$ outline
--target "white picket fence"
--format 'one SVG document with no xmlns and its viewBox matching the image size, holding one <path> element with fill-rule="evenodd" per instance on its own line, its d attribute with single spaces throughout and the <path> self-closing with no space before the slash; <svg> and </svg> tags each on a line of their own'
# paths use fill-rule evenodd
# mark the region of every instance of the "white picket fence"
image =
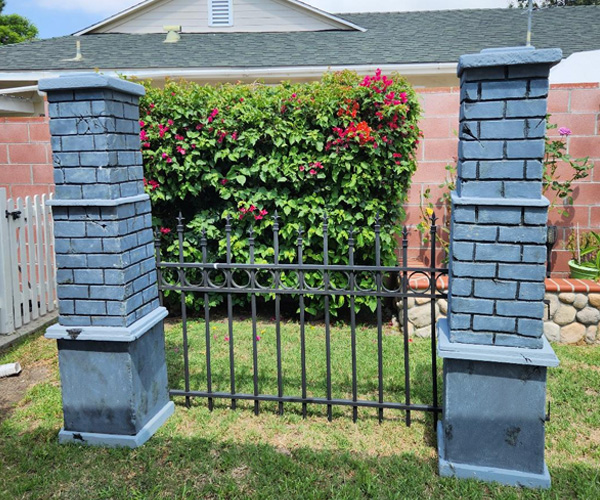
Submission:
<svg viewBox="0 0 600 500">
<path fill-rule="evenodd" d="M 51 210 L 46 205 L 46 195 L 22 198 L 6 199 L 6 189 L 0 189 L 0 334 L 9 334 L 21 327 L 54 311 L 57 306 L 53 228 Z"/>
</svg>

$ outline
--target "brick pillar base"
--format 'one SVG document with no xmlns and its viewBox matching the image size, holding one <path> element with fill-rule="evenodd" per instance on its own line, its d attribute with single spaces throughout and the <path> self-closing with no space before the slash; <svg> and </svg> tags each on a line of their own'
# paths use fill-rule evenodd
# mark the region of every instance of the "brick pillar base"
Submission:
<svg viewBox="0 0 600 500">
<path fill-rule="evenodd" d="M 149 439 L 173 412 L 174 406 L 168 396 L 163 324 L 167 311 L 159 305 L 149 197 L 144 193 L 142 161 L 140 151 L 138 102 L 145 89 L 140 85 L 95 74 L 81 74 L 39 81 L 39 89 L 48 92 L 56 197 L 51 202 L 55 224 L 55 241 L 59 306 L 59 324 L 49 328 L 45 337 L 57 340 L 63 400 L 64 427 L 59 434 L 59 442 L 74 442 L 93 445 L 137 447 Z"/>
<path fill-rule="evenodd" d="M 441 475 L 495 481 L 505 484 L 547 488 L 551 482 L 544 459 L 546 369 L 559 363 L 543 334 L 546 221 L 548 202 L 542 195 L 542 183 L 546 105 L 550 67 L 562 58 L 559 49 L 535 50 L 531 47 L 487 50 L 460 58 L 458 73 L 461 78 L 460 138 L 457 189 L 453 194 L 450 243 L 448 320 L 438 322 L 438 354 L 444 359 L 444 414 L 438 430 L 439 470 Z"/>
</svg>

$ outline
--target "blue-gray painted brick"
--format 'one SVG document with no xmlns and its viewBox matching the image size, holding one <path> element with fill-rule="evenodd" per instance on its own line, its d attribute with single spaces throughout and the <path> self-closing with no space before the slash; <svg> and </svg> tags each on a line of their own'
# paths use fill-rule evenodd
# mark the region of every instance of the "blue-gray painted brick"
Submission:
<svg viewBox="0 0 600 500">
<path fill-rule="evenodd" d="M 458 222 L 475 223 L 475 208 L 473 207 L 462 206 L 458 205 L 453 208 L 452 214 L 454 221 Z"/>
<path fill-rule="evenodd" d="M 492 332 L 515 332 L 516 320 L 513 318 L 506 318 L 494 316 L 473 315 L 473 330 L 477 331 Z"/>
<path fill-rule="evenodd" d="M 459 161 L 457 167 L 457 174 L 459 178 L 466 179 L 477 179 L 477 161 Z"/>
<path fill-rule="evenodd" d="M 124 259 L 122 255 L 105 254 L 97 255 L 93 255 L 91 254 L 87 256 L 88 267 L 93 268 L 101 269 L 118 268 L 123 268 Z"/>
<path fill-rule="evenodd" d="M 485 332 L 473 332 L 469 330 L 450 330 L 450 341 L 468 344 L 487 345 L 493 345 L 494 334 L 489 333 Z"/>
<path fill-rule="evenodd" d="M 114 166 L 117 164 L 116 159 L 111 153 L 105 152 L 85 152 L 81 154 L 81 166 L 94 166 L 99 167 L 110 166 Z"/>
<path fill-rule="evenodd" d="M 544 155 L 545 147 L 545 143 L 543 139 L 529 139 L 525 140 L 507 141 L 506 155 L 508 159 L 517 158 L 531 159 L 542 158 Z"/>
<path fill-rule="evenodd" d="M 101 315 L 106 314 L 106 301 L 79 300 L 75 300 L 75 308 L 76 314 L 87 315 Z"/>
<path fill-rule="evenodd" d="M 148 274 L 141 276 L 133 281 L 133 289 L 134 293 L 136 293 L 148 287 L 151 283 L 149 274 Z"/>
<path fill-rule="evenodd" d="M 550 65 L 546 64 L 523 64 L 519 65 L 514 65 L 508 66 L 508 77 L 512 79 L 513 78 L 529 78 L 536 77 L 547 78 L 549 74 Z"/>
<path fill-rule="evenodd" d="M 139 194 L 143 194 L 143 185 L 139 184 L 136 180 L 132 182 L 127 182 L 120 185 L 120 191 L 122 197 L 127 197 L 134 196 Z"/>
<path fill-rule="evenodd" d="M 481 82 L 481 100 L 499 100 L 513 98 L 525 98 L 527 91 L 527 80 L 505 80 L 501 81 L 497 81 Z"/>
<path fill-rule="evenodd" d="M 126 268 L 124 276 L 125 280 L 126 283 L 131 282 L 135 279 L 141 274 L 140 270 L 141 268 L 139 263 L 137 263 L 133 265 Z"/>
<path fill-rule="evenodd" d="M 84 222 L 68 221 L 56 221 L 54 225 L 54 235 L 59 238 L 64 237 L 84 237 L 86 234 L 86 226 Z"/>
<path fill-rule="evenodd" d="M 120 219 L 127 219 L 136 216 L 136 208 L 137 204 L 128 203 L 128 204 L 121 205 L 117 208 L 116 217 Z"/>
<path fill-rule="evenodd" d="M 519 292 L 519 299 L 530 300 L 543 300 L 545 295 L 545 285 L 543 282 L 537 283 L 525 283 L 520 283 Z"/>
<path fill-rule="evenodd" d="M 144 178 L 144 174 L 143 167 L 141 166 L 130 166 L 128 169 L 128 179 L 131 180 L 141 180 Z"/>
<path fill-rule="evenodd" d="M 496 271 L 496 265 L 488 263 L 472 263 L 453 261 L 452 264 L 452 274 L 456 277 L 491 278 L 495 277 Z"/>
<path fill-rule="evenodd" d="M 110 285 L 117 285 L 125 283 L 125 274 L 123 270 L 118 270 L 108 269 L 104 271 L 104 280 L 105 284 Z"/>
<path fill-rule="evenodd" d="M 56 262 L 57 268 L 62 269 L 66 269 L 83 268 L 87 267 L 87 255 L 65 255 L 61 254 L 56 256 Z"/>
<path fill-rule="evenodd" d="M 144 303 L 146 303 L 152 300 L 158 296 L 158 289 L 156 284 L 154 280 L 154 283 L 152 284 L 142 292 L 143 299 Z"/>
<path fill-rule="evenodd" d="M 525 175 L 525 166 L 523 161 L 512 161 L 484 161 L 480 162 L 479 171 L 479 178 L 483 180 L 490 179 L 522 179 Z"/>
<path fill-rule="evenodd" d="M 85 254 L 89 254 L 98 253 L 102 252 L 102 240 L 98 238 L 93 238 L 88 237 L 84 238 L 77 238 L 71 240 L 71 248 L 74 253 Z"/>
<path fill-rule="evenodd" d="M 549 89 L 549 81 L 547 77 L 542 79 L 536 79 L 530 80 L 530 90 L 528 96 L 531 98 L 539 97 L 543 97 L 547 96 Z"/>
<path fill-rule="evenodd" d="M 57 206 L 55 208 L 54 206 L 52 211 L 54 220 L 67 220 L 69 219 L 68 215 L 68 211 L 67 207 Z"/>
<path fill-rule="evenodd" d="M 63 136 L 61 140 L 62 148 L 63 151 L 89 151 L 94 149 L 94 138 L 91 136 L 86 136 L 77 135 L 73 136 Z"/>
<path fill-rule="evenodd" d="M 114 301 L 123 300 L 126 298 L 125 294 L 125 290 L 123 286 L 108 286 L 105 285 L 101 286 L 90 286 L 90 299 L 101 299 Z"/>
<path fill-rule="evenodd" d="M 62 152 L 62 145 L 61 136 L 52 136 L 51 139 L 51 148 L 53 152 L 57 153 Z"/>
<path fill-rule="evenodd" d="M 98 270 L 96 269 L 92 270 L 88 269 L 77 269 L 73 271 L 74 273 L 74 279 L 77 284 L 104 284 L 104 276 L 102 270 Z"/>
<path fill-rule="evenodd" d="M 494 344 L 500 346 L 520 347 L 525 348 L 543 348 L 543 342 L 541 338 L 536 338 L 524 337 L 519 335 L 511 334 L 502 334 L 498 333 L 495 335 Z"/>
<path fill-rule="evenodd" d="M 463 102 L 460 109 L 460 119 L 472 120 L 483 119 L 499 119 L 503 118 L 505 105 L 504 102 L 475 102 L 471 103 L 467 102 Z"/>
<path fill-rule="evenodd" d="M 60 269 L 56 271 L 56 278 L 57 284 L 72 284 L 74 280 L 73 270 L 69 269 Z"/>
<path fill-rule="evenodd" d="M 512 299 L 516 298 L 517 290 L 517 283 L 515 282 L 496 281 L 488 280 L 475 280 L 474 287 L 474 296 L 480 298 L 491 298 L 498 299 L 496 298 Z"/>
<path fill-rule="evenodd" d="M 140 266 L 140 274 L 146 273 L 150 271 L 151 270 L 156 268 L 156 264 L 155 257 L 153 256 L 143 261 L 139 264 Z"/>
<path fill-rule="evenodd" d="M 75 313 L 74 302 L 73 300 L 59 300 L 58 303 L 60 314 L 73 314 Z"/>
<path fill-rule="evenodd" d="M 65 182 L 72 184 L 93 184 L 97 182 L 96 174 L 97 168 L 70 168 L 65 170 Z"/>
<path fill-rule="evenodd" d="M 108 90 L 102 89 L 84 89 L 80 90 L 76 90 L 74 96 L 75 100 L 95 100 L 112 99 L 112 92 Z"/>
<path fill-rule="evenodd" d="M 491 206 L 480 206 L 478 210 L 478 217 L 477 219 L 478 223 L 491 224 L 489 223 L 500 224 L 517 224 L 521 222 L 521 208 L 517 207 Z"/>
<path fill-rule="evenodd" d="M 114 132 L 115 128 L 115 124 L 113 119 L 104 117 L 86 117 L 78 121 L 77 128 L 77 132 L 83 135 L 96 134 L 100 134 L 105 133 Z"/>
<path fill-rule="evenodd" d="M 452 329 L 465 330 L 471 328 L 471 320 L 472 316 L 468 314 L 457 314 L 453 313 L 449 315 L 449 323 Z"/>
<path fill-rule="evenodd" d="M 542 319 L 544 314 L 544 303 L 541 301 L 527 302 L 529 301 L 518 300 L 520 301 L 496 301 L 496 310 L 497 314 L 502 316 L 521 317 L 535 319 Z"/>
<path fill-rule="evenodd" d="M 110 199 L 112 191 L 111 188 L 112 186 L 104 184 L 96 184 L 92 185 L 84 185 L 82 188 L 84 198 L 89 199 Z"/>
<path fill-rule="evenodd" d="M 135 130 L 134 126 L 134 122 L 132 120 L 124 119 L 117 119 L 116 122 L 116 132 L 126 134 L 133 134 Z"/>
<path fill-rule="evenodd" d="M 140 292 L 130 297 L 126 300 L 126 314 L 129 314 L 137 309 L 143 305 L 143 302 L 142 293 Z"/>
<path fill-rule="evenodd" d="M 547 208 L 525 207 L 524 210 L 524 222 L 527 224 L 546 225 L 548 218 L 548 212 Z"/>
<path fill-rule="evenodd" d="M 76 285 L 70 284 L 68 285 L 63 285 L 57 288 L 57 297 L 60 299 L 83 299 L 88 298 L 89 294 L 88 286 L 82 285 Z"/>
<path fill-rule="evenodd" d="M 527 160 L 526 175 L 527 179 L 537 180 L 541 180 L 543 174 L 544 168 L 542 162 L 535 160 Z"/>
<path fill-rule="evenodd" d="M 121 317 L 109 316 L 91 316 L 91 324 L 94 326 L 107 326 L 111 327 L 122 326 L 126 326 L 125 320 Z"/>
<path fill-rule="evenodd" d="M 453 278 L 450 282 L 450 291 L 451 295 L 456 296 L 470 296 L 472 292 L 473 283 L 473 279 L 457 278 Z"/>
<path fill-rule="evenodd" d="M 503 242 L 530 243 L 534 243 L 545 244 L 546 240 L 547 231 L 545 227 L 538 226 L 518 227 L 500 227 L 498 241 Z"/>
<path fill-rule="evenodd" d="M 63 152 L 59 153 L 55 152 L 53 155 L 53 163 L 55 167 L 69 167 L 80 166 L 80 157 L 79 153 L 75 152 Z"/>
<path fill-rule="evenodd" d="M 499 262 L 519 262 L 521 258 L 520 245 L 509 245 L 494 243 L 477 243 L 476 247 L 475 258 L 476 261 Z"/>
<path fill-rule="evenodd" d="M 522 281 L 543 281 L 545 277 L 546 269 L 544 264 L 499 264 L 498 275 L 499 279 L 512 279 Z"/>
<path fill-rule="evenodd" d="M 88 316 L 81 316 L 59 315 L 59 324 L 62 326 L 91 326 L 91 318 Z"/>
<path fill-rule="evenodd" d="M 58 135 L 64 136 L 65 135 L 75 135 L 78 133 L 77 128 L 77 121 L 73 118 L 69 118 L 67 119 L 52 119 L 49 125 L 50 133 L 55 136 Z"/>
<path fill-rule="evenodd" d="M 461 86 L 466 82 L 484 80 L 495 80 L 504 78 L 504 66 L 492 66 L 490 67 L 479 67 L 469 68 L 464 70 L 461 76 Z"/>
<path fill-rule="evenodd" d="M 112 101 L 92 101 L 92 114 L 95 116 L 108 116 L 123 117 L 123 104 L 118 102 Z"/>
<path fill-rule="evenodd" d="M 494 301 L 485 299 L 474 298 L 452 297 L 451 304 L 451 309 L 452 313 L 492 314 L 493 312 Z"/>
<path fill-rule="evenodd" d="M 73 101 L 69 102 L 62 102 L 56 104 L 58 111 L 58 116 L 66 118 L 71 117 L 78 118 L 91 115 L 91 107 L 89 102 L 80 102 Z"/>
<path fill-rule="evenodd" d="M 122 246 L 122 238 L 102 238 L 102 252 L 109 253 L 119 253 L 124 250 Z"/>
<path fill-rule="evenodd" d="M 124 116 L 126 119 L 133 120 L 139 120 L 139 109 L 137 106 L 130 104 L 124 104 L 123 106 L 124 112 Z"/>
<path fill-rule="evenodd" d="M 495 226 L 474 225 L 468 224 L 460 224 L 456 223 L 453 226 L 454 239 L 460 241 L 460 240 L 469 241 L 495 241 L 497 234 L 497 227 Z"/>
<path fill-rule="evenodd" d="M 125 236 L 121 238 L 121 247 L 123 251 L 131 249 L 139 244 L 140 244 L 139 239 L 139 234 L 141 233 L 133 233 L 135 234 L 130 234 Z M 151 228 L 149 231 L 152 232 Z M 142 243 L 146 243 L 148 242 L 144 242 Z"/>
<path fill-rule="evenodd" d="M 139 135 L 127 135 L 126 137 L 125 135 L 126 143 L 126 148 L 132 150 L 139 150 L 141 146 Z"/>
<path fill-rule="evenodd" d="M 546 247 L 542 245 L 533 246 L 525 245 L 523 248 L 523 252 L 522 261 L 526 263 L 545 263 L 547 257 L 546 253 L 547 253 Z"/>
<path fill-rule="evenodd" d="M 465 83 L 461 85 L 460 92 L 460 96 L 461 102 L 465 100 L 474 101 L 478 99 L 478 89 L 479 85 L 476 81 L 472 83 Z"/>
<path fill-rule="evenodd" d="M 137 244 L 142 245 L 149 243 L 154 241 L 154 236 L 151 229 L 146 229 L 137 233 Z"/>
<path fill-rule="evenodd" d="M 544 119 L 534 118 L 536 119 L 527 119 L 527 138 L 544 138 L 546 131 L 546 120 Z"/>
<path fill-rule="evenodd" d="M 71 239 L 69 238 L 56 238 L 55 241 L 55 253 L 58 254 L 62 254 L 71 253 Z"/>
<path fill-rule="evenodd" d="M 452 243 L 451 251 L 454 258 L 460 260 L 466 260 L 470 261 L 473 260 L 474 248 L 474 243 L 456 241 Z"/>
<path fill-rule="evenodd" d="M 146 248 L 147 247 L 143 246 L 141 247 L 137 247 L 128 252 L 131 264 L 132 263 L 137 263 L 149 256 L 146 254 Z"/>
<path fill-rule="evenodd" d="M 55 91 L 47 93 L 47 101 L 50 103 L 54 103 L 64 101 L 69 101 L 69 102 L 74 100 L 74 96 L 73 91 L 64 90 L 62 91 Z"/>
<path fill-rule="evenodd" d="M 461 196 L 469 197 L 488 198 L 501 198 L 503 191 L 503 184 L 499 181 L 463 181 L 461 184 Z"/>
<path fill-rule="evenodd" d="M 119 151 L 118 153 L 119 163 L 122 165 L 134 165 L 139 164 L 137 160 L 137 155 L 132 151 Z"/>
<path fill-rule="evenodd" d="M 517 119 L 515 120 L 500 120 L 482 121 L 480 124 L 480 134 L 479 138 L 483 140 L 490 139 L 517 139 L 525 137 L 526 127 L 526 121 L 522 119 Z"/>
<path fill-rule="evenodd" d="M 104 221 L 98 222 L 94 221 L 86 222 L 86 228 L 87 236 L 96 237 L 113 237 L 117 236 L 121 234 L 119 230 L 119 223 L 115 221 Z"/>
<path fill-rule="evenodd" d="M 147 200 L 135 203 L 135 213 L 139 215 L 148 214 L 151 212 L 151 204 L 149 199 L 147 199 Z"/>
<path fill-rule="evenodd" d="M 506 118 L 531 117 L 537 117 L 541 118 L 545 117 L 547 108 L 547 101 L 543 98 L 538 99 L 524 100 L 507 101 L 506 112 Z"/>
<path fill-rule="evenodd" d="M 542 336 L 543 332 L 543 321 L 540 319 L 533 319 L 519 318 L 517 322 L 517 333 L 524 336 L 538 338 Z"/>
<path fill-rule="evenodd" d="M 536 199 L 541 199 L 542 186 L 541 182 L 523 181 L 506 181 L 504 184 L 504 194 L 506 198 Z"/>
<path fill-rule="evenodd" d="M 476 159 L 499 159 L 503 158 L 504 150 L 504 145 L 503 141 L 459 141 L 458 153 L 459 159 L 463 160 Z"/>
<path fill-rule="evenodd" d="M 126 304 L 121 301 L 107 301 L 107 314 L 114 316 L 122 316 L 126 315 Z"/>
<path fill-rule="evenodd" d="M 68 208 L 69 216 L 69 220 L 75 220 L 88 221 L 91 219 L 99 219 L 99 207 L 83 207 L 73 206 Z"/>
</svg>

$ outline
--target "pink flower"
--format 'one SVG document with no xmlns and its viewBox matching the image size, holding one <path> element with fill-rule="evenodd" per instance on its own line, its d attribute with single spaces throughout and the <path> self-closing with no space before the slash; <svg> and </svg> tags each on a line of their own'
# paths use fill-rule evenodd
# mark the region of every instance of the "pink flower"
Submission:
<svg viewBox="0 0 600 500">
<path fill-rule="evenodd" d="M 171 229 L 170 228 L 162 227 L 161 226 L 160 231 L 161 233 L 166 235 L 167 234 L 171 233 Z"/>
<path fill-rule="evenodd" d="M 227 336 L 225 336 L 224 339 L 226 342 L 229 342 L 229 337 Z"/>
<path fill-rule="evenodd" d="M 236 139 L 237 141 L 237 131 L 234 131 L 231 135 L 231 139 L 235 141 Z"/>
<path fill-rule="evenodd" d="M 143 141 L 147 141 L 148 139 L 147 134 L 145 130 L 141 130 L 140 133 L 140 140 Z"/>
<path fill-rule="evenodd" d="M 567 136 L 572 134 L 572 132 L 569 128 L 565 127 L 561 127 L 558 131 L 561 136 Z"/>
<path fill-rule="evenodd" d="M 168 125 L 171 126 L 174 124 L 174 123 L 172 119 L 168 119 L 167 122 Z"/>
<path fill-rule="evenodd" d="M 202 129 L 204 125 L 203 124 L 199 124 L 195 126 L 196 130 L 200 130 Z"/>
<path fill-rule="evenodd" d="M 239 101 L 241 103 L 245 102 L 244 101 L 244 98 L 240 98 Z"/>
<path fill-rule="evenodd" d="M 181 146 L 177 146 L 176 149 L 180 154 L 184 155 L 186 154 L 186 150 L 182 147 Z"/>
<path fill-rule="evenodd" d="M 253 217 L 256 219 L 254 220 L 259 220 L 263 219 L 263 216 L 261 215 L 257 215 Z"/>
<path fill-rule="evenodd" d="M 163 159 L 168 158 L 168 154 L 163 152 L 162 155 L 162 157 Z"/>
<path fill-rule="evenodd" d="M 223 179 L 222 178 L 220 182 L 222 185 L 226 185 L 228 181 L 228 179 L 224 178 Z"/>
<path fill-rule="evenodd" d="M 151 109 L 155 108 L 155 104 L 154 103 L 150 103 L 149 108 L 150 106 L 150 110 Z"/>
<path fill-rule="evenodd" d="M 143 146 L 147 148 L 150 148 L 151 145 L 150 142 L 145 142 L 144 144 L 143 142 Z"/>
<path fill-rule="evenodd" d="M 251 205 L 248 210 L 249 212 L 253 212 L 255 210 L 257 209 L 255 208 L 258 208 L 253 205 Z"/>
<path fill-rule="evenodd" d="M 139 120 L 139 123 L 140 127 L 144 127 L 145 126 L 145 122 L 143 120 Z"/>
<path fill-rule="evenodd" d="M 402 156 L 402 154 L 398 153 L 393 153 L 392 157 L 393 156 L 395 158 L 401 158 Z"/>
<path fill-rule="evenodd" d="M 299 169 L 300 171 L 304 171 L 305 169 L 305 167 L 304 166 L 300 166 Z"/>
<path fill-rule="evenodd" d="M 177 94 L 174 92 L 172 92 L 171 95 L 174 96 Z"/>
<path fill-rule="evenodd" d="M 261 338 L 258 334 L 256 337 L 256 341 L 260 341 L 261 339 Z"/>
<path fill-rule="evenodd" d="M 169 156 L 166 160 L 166 162 L 170 164 L 171 162 L 172 164 L 172 160 Z"/>
<path fill-rule="evenodd" d="M 314 169 L 310 169 L 309 173 L 310 175 L 314 175 L 318 172 Z"/>
<path fill-rule="evenodd" d="M 260 210 L 260 212 L 259 212 L 261 216 L 267 215 L 268 213 L 267 211 L 263 209 L 264 210 Z"/>
<path fill-rule="evenodd" d="M 321 162 L 318 161 L 311 164 L 311 166 L 315 168 L 323 169 L 323 164 L 322 166 Z"/>
<path fill-rule="evenodd" d="M 178 134 L 176 134 L 175 137 L 175 139 L 179 141 L 183 141 L 184 139 L 184 137 Z"/>
</svg>

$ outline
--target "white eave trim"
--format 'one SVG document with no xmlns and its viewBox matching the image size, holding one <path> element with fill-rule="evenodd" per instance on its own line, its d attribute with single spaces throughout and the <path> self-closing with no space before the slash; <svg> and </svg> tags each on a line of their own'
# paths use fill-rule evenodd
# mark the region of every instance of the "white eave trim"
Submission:
<svg viewBox="0 0 600 500">
<path fill-rule="evenodd" d="M 160 2 L 162 0 L 144 0 L 144 1 L 135 5 L 97 23 L 72 34 L 75 36 L 84 35 L 101 27 L 131 14 L 156 2 Z M 313 13 L 319 16 L 324 17 L 334 22 L 365 33 L 366 29 L 359 26 L 344 19 L 312 6 L 306 4 L 298 0 L 277 0 L 281 2 L 286 2 Z"/>
<path fill-rule="evenodd" d="M 284 80 L 288 78 L 313 78 L 320 77 L 323 73 L 339 71 L 346 69 L 355 71 L 360 74 L 373 73 L 377 68 L 387 73 L 392 72 L 397 72 L 404 76 L 437 75 L 449 75 L 456 76 L 457 63 L 424 63 L 422 64 L 390 64 L 311 66 L 269 67 L 199 68 L 194 69 L 174 68 L 148 69 L 100 69 L 101 73 L 111 76 L 123 75 L 136 77 L 141 79 L 150 78 L 176 77 L 178 78 L 233 79 L 250 78 L 274 80 Z M 0 81 L 37 81 L 43 78 L 49 78 L 71 73 L 82 73 L 81 69 L 76 70 L 59 70 L 36 72 L 0 72 Z"/>
</svg>

